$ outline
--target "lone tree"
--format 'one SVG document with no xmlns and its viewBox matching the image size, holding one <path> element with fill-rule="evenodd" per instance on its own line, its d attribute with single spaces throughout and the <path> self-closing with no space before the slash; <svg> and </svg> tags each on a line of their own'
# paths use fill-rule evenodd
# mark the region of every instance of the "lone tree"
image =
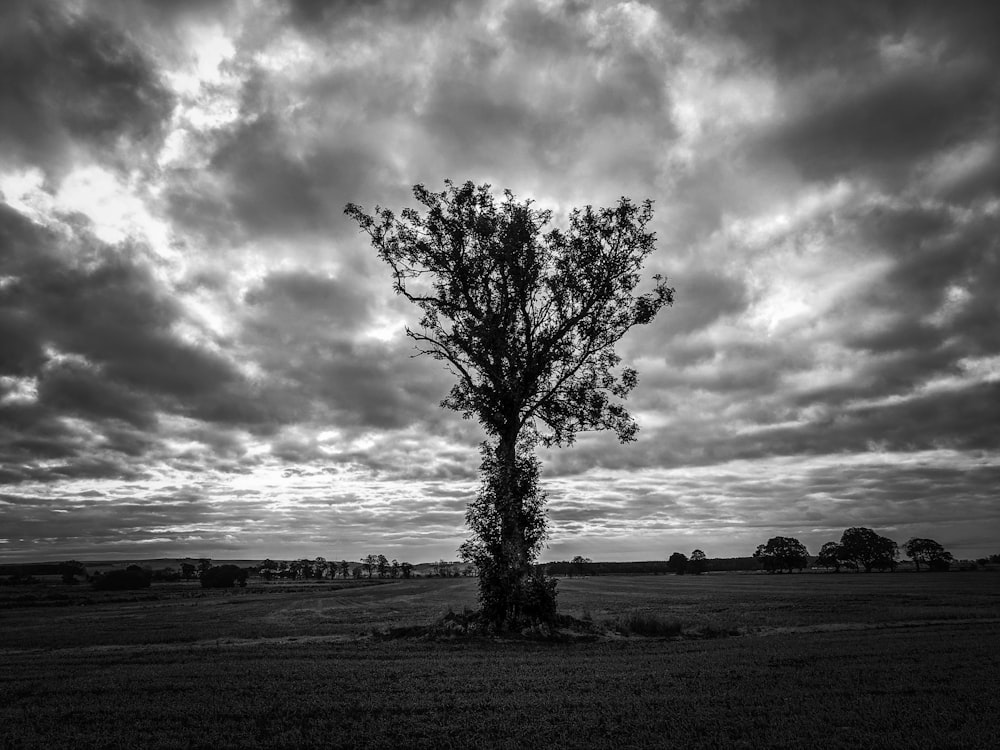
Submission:
<svg viewBox="0 0 1000 750">
<path fill-rule="evenodd" d="M 793 568 L 802 569 L 808 564 L 808 552 L 805 546 L 798 540 L 794 538 L 777 536 L 769 539 L 766 544 L 759 545 L 752 557 L 761 559 L 765 570 L 771 573 L 780 572 L 786 569 L 791 573 Z"/>
<path fill-rule="evenodd" d="M 372 216 L 353 203 L 346 207 L 392 271 L 395 290 L 423 311 L 417 329 L 406 328 L 418 351 L 444 363 L 457 379 L 442 405 L 479 420 L 488 437 L 482 446 L 481 489 L 465 515 L 473 536 L 462 547 L 463 557 L 478 565 L 482 613 L 496 628 L 514 624 L 531 612 L 539 597 L 554 596 L 554 586 L 530 570 L 545 538 L 544 496 L 539 489 L 535 445 L 566 446 L 583 430 L 611 429 L 623 443 L 634 440 L 638 426 L 619 401 L 637 385 L 636 371 L 620 365 L 614 346 L 634 326 L 650 323 L 661 308 L 672 303 L 674 292 L 658 274 L 651 292 L 634 295 L 643 263 L 654 248 L 655 235 L 646 228 L 652 218 L 652 202 L 635 203 L 624 197 L 614 207 L 574 209 L 567 229 L 547 229 L 552 212 L 534 208 L 531 201 L 518 201 L 509 190 L 498 203 L 488 185 L 446 183 L 446 189 L 438 194 L 416 184 L 412 193 L 426 211 L 406 208 L 399 215 L 378 206 Z"/>
<path fill-rule="evenodd" d="M 692 574 L 699 575 L 707 569 L 707 559 L 705 554 L 701 549 L 696 549 L 692 551 L 688 564 L 688 569 Z"/>
<path fill-rule="evenodd" d="M 580 555 L 576 555 L 571 561 L 571 577 L 573 572 L 582 577 L 587 574 L 588 566 L 591 564 L 592 560 Z"/>
<path fill-rule="evenodd" d="M 951 553 L 947 551 L 935 540 L 923 538 L 911 538 L 902 546 L 906 556 L 913 560 L 919 573 L 921 563 L 925 563 L 929 570 L 947 570 L 954 559 Z"/>
</svg>

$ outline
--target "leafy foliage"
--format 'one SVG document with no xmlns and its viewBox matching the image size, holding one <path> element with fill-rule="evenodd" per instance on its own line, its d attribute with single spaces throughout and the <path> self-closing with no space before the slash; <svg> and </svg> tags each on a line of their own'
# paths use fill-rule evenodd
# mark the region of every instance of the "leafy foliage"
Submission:
<svg viewBox="0 0 1000 750">
<path fill-rule="evenodd" d="M 707 558 L 704 552 L 699 549 L 692 550 L 692 552 L 688 562 L 688 571 L 693 574 L 698 575 L 705 571 L 707 567 Z"/>
<path fill-rule="evenodd" d="M 794 569 L 803 569 L 808 561 L 808 552 L 805 546 L 795 538 L 778 536 L 768 539 L 767 544 L 759 545 L 753 556 L 761 560 L 766 571 L 771 572 L 780 572 L 786 569 L 790 572 Z"/>
<path fill-rule="evenodd" d="M 951 553 L 947 551 L 936 540 L 924 538 L 911 538 L 904 544 L 903 549 L 907 557 L 913 560 L 919 572 L 921 563 L 925 563 L 930 571 L 941 570 L 947 570 L 954 559 Z"/>
<path fill-rule="evenodd" d="M 633 296 L 642 264 L 654 248 L 655 235 L 645 230 L 653 214 L 650 200 L 638 205 L 623 197 L 616 207 L 574 209 L 569 216 L 569 229 L 544 231 L 552 212 L 533 209 L 530 201 L 518 202 L 509 190 L 499 207 L 488 185 L 446 183 L 447 189 L 439 194 L 415 185 L 414 196 L 427 210 L 426 217 L 413 209 L 404 209 L 399 220 L 390 210 L 377 207 L 372 217 L 352 203 L 344 209 L 370 236 L 381 257 L 392 269 L 395 290 L 422 309 L 420 330 L 406 329 L 420 351 L 446 363 L 458 380 L 443 404 L 469 417 L 476 416 L 490 435 L 500 438 L 516 427 L 545 425 L 538 433 L 546 445 L 571 443 L 579 430 L 612 429 L 624 441 L 635 439 L 636 423 L 611 397 L 624 398 L 637 382 L 636 371 L 626 368 L 616 377 L 611 370 L 621 363 L 613 347 L 633 326 L 650 323 L 662 306 L 672 304 L 674 292 L 658 274 L 653 292 Z"/>
<path fill-rule="evenodd" d="M 842 566 L 857 567 L 849 560 L 845 559 L 843 548 L 838 542 L 831 541 L 824 544 L 821 548 L 816 560 L 816 565 L 827 568 L 834 568 L 835 572 L 839 572 Z"/>
<path fill-rule="evenodd" d="M 840 544 L 843 558 L 859 567 L 863 567 L 867 573 L 875 569 L 895 569 L 898 553 L 898 548 L 896 542 L 880 535 L 870 529 L 862 527 L 853 527 L 844 531 Z"/>
<path fill-rule="evenodd" d="M 481 447 L 483 459 L 481 466 L 481 486 L 476 498 L 470 504 L 465 518 L 474 536 L 459 548 L 463 559 L 473 562 L 479 570 L 480 601 L 484 615 L 492 622 L 514 626 L 522 617 L 537 618 L 540 613 L 555 612 L 556 581 L 537 571 L 527 576 L 519 569 L 508 564 L 511 557 L 510 546 L 519 542 L 524 545 L 525 557 L 529 561 L 536 557 L 546 538 L 545 496 L 539 488 L 539 461 L 527 450 L 520 451 L 515 465 L 514 481 L 507 492 L 499 492 L 504 483 L 500 476 L 503 470 L 494 451 L 485 442 Z M 511 516 L 522 531 L 520 540 L 510 540 L 507 524 Z M 551 602 L 542 601 L 551 595 Z"/>
</svg>

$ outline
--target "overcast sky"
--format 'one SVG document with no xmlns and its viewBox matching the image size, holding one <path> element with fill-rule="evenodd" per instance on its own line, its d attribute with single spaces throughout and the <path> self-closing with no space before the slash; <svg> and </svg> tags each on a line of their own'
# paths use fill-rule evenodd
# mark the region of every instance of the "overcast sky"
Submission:
<svg viewBox="0 0 1000 750">
<path fill-rule="evenodd" d="M 347 202 L 398 209 L 413 204 L 411 185 L 473 180 L 553 208 L 557 224 L 573 206 L 613 204 L 620 196 L 655 200 L 657 244 L 646 271 L 668 275 L 677 303 L 623 341 L 618 351 L 640 376 L 628 405 L 640 426 L 638 441 L 621 447 L 612 434 L 587 433 L 571 448 L 542 452 L 543 479 L 549 497 L 551 542 L 542 559 L 657 559 L 701 547 L 710 557 L 748 555 L 771 535 L 796 536 L 813 552 L 850 526 L 868 526 L 900 543 L 913 536 L 932 536 L 961 558 L 1000 551 L 1000 3 L 619 2 L 137 2 L 7 2 L 0 5 L 0 560 L 181 556 L 357 559 L 368 552 L 414 562 L 458 556 L 466 504 L 476 489 L 480 427 L 440 408 L 452 378 L 437 362 L 416 357 L 403 329 L 419 316 L 391 291 L 391 276 L 342 209 Z"/>
</svg>

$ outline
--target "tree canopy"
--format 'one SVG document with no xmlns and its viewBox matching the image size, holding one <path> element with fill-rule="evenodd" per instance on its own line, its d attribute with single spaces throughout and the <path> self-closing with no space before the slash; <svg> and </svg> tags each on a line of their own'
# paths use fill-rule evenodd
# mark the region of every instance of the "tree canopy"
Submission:
<svg viewBox="0 0 1000 750">
<path fill-rule="evenodd" d="M 866 572 L 870 572 L 874 569 L 895 569 L 898 554 L 898 548 L 896 542 L 886 537 L 880 535 L 871 529 L 862 527 L 853 527 L 844 531 L 840 543 L 843 559 L 864 568 Z"/>
<path fill-rule="evenodd" d="M 802 570 L 808 562 L 808 553 L 806 548 L 799 540 L 789 537 L 776 536 L 768 540 L 766 544 L 759 545 L 752 556 L 761 559 L 764 569 L 770 572 L 780 572 L 786 569 L 790 572 L 795 568 Z"/>
<path fill-rule="evenodd" d="M 611 429 L 624 441 L 635 439 L 636 423 L 616 400 L 626 397 L 638 381 L 632 368 L 612 372 L 621 362 L 613 347 L 633 326 L 650 323 L 662 306 L 672 304 L 674 292 L 658 274 L 652 292 L 633 296 L 643 263 L 654 247 L 655 235 L 645 229 L 653 215 L 650 200 L 637 205 L 625 197 L 614 207 L 573 209 L 567 229 L 544 230 L 552 218 L 551 211 L 534 209 L 531 200 L 520 202 L 508 190 L 498 206 L 489 185 L 456 185 L 446 180 L 447 189 L 439 194 L 415 185 L 414 196 L 427 209 L 426 216 L 408 207 L 398 217 L 390 210 L 376 207 L 373 217 L 352 203 L 345 209 L 371 237 L 380 257 L 391 267 L 395 290 L 422 310 L 419 329 L 406 328 L 420 352 L 445 362 L 457 380 L 443 404 L 479 421 L 490 435 L 500 437 L 527 426 L 534 427 L 545 444 L 568 445 L 580 430 Z"/>
<path fill-rule="evenodd" d="M 943 546 L 933 539 L 921 538 L 911 538 L 902 546 L 906 556 L 914 561 L 917 571 L 919 571 L 921 563 L 926 564 L 929 570 L 942 569 L 946 570 L 954 559 L 951 553 L 945 550 Z"/>
</svg>

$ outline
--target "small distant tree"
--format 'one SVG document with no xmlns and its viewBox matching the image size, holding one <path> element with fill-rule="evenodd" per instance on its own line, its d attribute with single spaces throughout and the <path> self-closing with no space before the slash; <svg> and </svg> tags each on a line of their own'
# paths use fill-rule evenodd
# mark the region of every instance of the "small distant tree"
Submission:
<svg viewBox="0 0 1000 750">
<path fill-rule="evenodd" d="M 684 554 L 677 552 L 673 552 L 669 558 L 667 564 L 667 570 L 677 575 L 683 575 L 687 572 L 688 559 Z"/>
<path fill-rule="evenodd" d="M 166 567 L 154 570 L 152 574 L 152 580 L 159 582 L 175 582 L 180 580 L 180 573 L 173 567 L 168 566 Z"/>
<path fill-rule="evenodd" d="M 181 576 L 183 580 L 193 580 L 197 574 L 197 569 L 194 564 L 186 562 L 181 562 Z"/>
<path fill-rule="evenodd" d="M 402 562 L 400 565 L 400 569 L 403 579 L 410 579 L 412 576 L 413 565 L 408 562 Z"/>
<path fill-rule="evenodd" d="M 355 579 L 361 579 L 363 572 L 363 566 L 354 566 L 352 569 L 352 577 Z"/>
<path fill-rule="evenodd" d="M 219 566 L 214 566 L 201 574 L 201 586 L 204 588 L 231 588 L 238 584 L 242 587 L 246 586 L 248 575 L 248 571 L 233 564 L 226 564 Z"/>
<path fill-rule="evenodd" d="M 376 567 L 379 578 L 385 578 L 389 571 L 390 565 L 388 560 L 384 554 L 378 554 L 376 562 Z"/>
<path fill-rule="evenodd" d="M 82 578 L 86 578 L 86 568 L 81 562 L 74 560 L 59 563 L 59 571 L 62 577 L 63 584 L 77 584 L 77 577 Z"/>
<path fill-rule="evenodd" d="M 198 570 L 199 576 L 203 574 L 209 570 L 212 566 L 212 560 L 209 558 L 200 558 L 198 562 Z"/>
<path fill-rule="evenodd" d="M 942 545 L 933 539 L 921 538 L 911 538 L 903 546 L 904 553 L 915 563 L 916 569 L 919 573 L 921 563 L 926 564 L 929 570 L 947 570 L 954 559 L 951 553 L 945 550 Z"/>
<path fill-rule="evenodd" d="M 97 590 L 133 590 L 149 588 L 151 584 L 152 571 L 144 569 L 137 565 L 130 565 L 126 568 L 108 571 L 102 575 L 95 576 L 92 582 L 93 588 Z"/>
<path fill-rule="evenodd" d="M 786 570 L 790 573 L 795 569 L 803 570 L 808 562 L 808 553 L 806 548 L 799 540 L 789 537 L 776 536 L 768 540 L 766 544 L 759 545 L 752 556 L 761 560 L 764 568 L 768 573 L 781 572 Z"/>
<path fill-rule="evenodd" d="M 705 571 L 707 567 L 707 559 L 705 553 L 699 549 L 693 550 L 689 559 L 687 568 L 690 573 L 697 575 L 699 575 Z"/>
<path fill-rule="evenodd" d="M 588 558 L 578 555 L 571 560 L 571 571 L 575 572 L 578 576 L 583 576 L 587 574 L 588 566 L 592 561 Z"/>
<path fill-rule="evenodd" d="M 393 559 L 391 562 L 389 572 L 390 577 L 394 579 L 398 578 L 400 573 L 400 565 L 397 559 Z"/>
<path fill-rule="evenodd" d="M 899 552 L 896 542 L 886 537 L 880 535 L 868 528 L 860 527 L 853 527 L 844 531 L 840 542 L 843 558 L 870 573 L 874 569 L 894 569 Z"/>
<path fill-rule="evenodd" d="M 351 203 L 344 209 L 360 226 L 392 271 L 395 291 L 420 308 L 419 330 L 407 329 L 419 352 L 443 362 L 458 379 L 442 405 L 479 420 L 485 431 L 481 488 L 465 515 L 473 536 L 461 547 L 462 558 L 477 565 L 482 613 L 495 628 L 517 627 L 532 612 L 555 612 L 555 583 L 532 565 L 546 536 L 545 497 L 539 488 L 535 445 L 570 445 L 581 430 L 611 429 L 623 443 L 634 439 L 638 427 L 620 402 L 637 384 L 637 373 L 622 367 L 614 346 L 635 326 L 650 323 L 662 307 L 672 303 L 674 291 L 657 274 L 651 293 L 634 295 L 643 263 L 654 248 L 655 235 L 646 228 L 653 218 L 651 201 L 636 205 L 624 197 L 612 208 L 572 210 L 566 230 L 546 230 L 552 212 L 534 209 L 530 201 L 518 202 L 508 190 L 499 204 L 488 185 L 446 183 L 446 190 L 437 194 L 417 184 L 413 194 L 426 210 L 404 209 L 399 216 L 377 206 L 373 216 Z"/>
<path fill-rule="evenodd" d="M 368 554 L 363 558 L 361 563 L 365 573 L 366 573 L 368 578 L 372 578 L 375 571 L 378 565 L 378 556 L 374 554 Z"/>
<path fill-rule="evenodd" d="M 327 567 L 327 563 L 325 558 L 321 556 L 318 556 L 314 559 L 312 569 L 313 577 L 318 580 L 324 578 Z"/>
</svg>

